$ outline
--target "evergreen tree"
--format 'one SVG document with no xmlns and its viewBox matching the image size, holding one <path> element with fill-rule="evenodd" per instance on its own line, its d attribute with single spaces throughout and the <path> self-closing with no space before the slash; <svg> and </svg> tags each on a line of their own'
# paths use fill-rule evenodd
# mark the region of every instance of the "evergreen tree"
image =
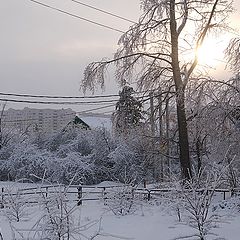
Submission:
<svg viewBox="0 0 240 240">
<path fill-rule="evenodd" d="M 118 133 L 125 133 L 134 128 L 140 125 L 143 118 L 142 103 L 133 96 L 132 95 L 134 91 L 132 87 L 126 86 L 124 86 L 122 90 L 122 91 L 119 92 L 120 99 L 119 100 L 116 104 L 116 110 L 114 114 L 113 115 L 113 124 L 114 130 Z"/>
</svg>

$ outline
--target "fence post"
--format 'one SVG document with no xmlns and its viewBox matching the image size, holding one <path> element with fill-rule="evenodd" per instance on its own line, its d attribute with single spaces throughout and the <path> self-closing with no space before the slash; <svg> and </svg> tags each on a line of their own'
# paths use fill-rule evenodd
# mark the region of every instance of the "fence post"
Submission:
<svg viewBox="0 0 240 240">
<path fill-rule="evenodd" d="M 2 187 L 1 192 L 1 201 L 0 208 L 4 208 L 4 187 Z"/>
<path fill-rule="evenodd" d="M 147 182 L 144 178 L 143 183 L 143 187 L 146 188 L 147 186 Z"/>
<path fill-rule="evenodd" d="M 151 197 L 151 193 L 149 189 L 148 191 L 147 200 L 150 201 Z"/>
<path fill-rule="evenodd" d="M 231 188 L 231 196 L 232 198 L 235 194 L 235 189 L 233 188 Z"/>
<path fill-rule="evenodd" d="M 106 203 L 106 187 L 103 187 L 103 191 L 102 195 L 103 197 L 104 205 L 108 205 Z"/>
<path fill-rule="evenodd" d="M 134 188 L 132 187 L 131 191 L 132 199 L 134 199 Z"/>
<path fill-rule="evenodd" d="M 47 199 L 48 196 L 48 187 L 46 187 L 46 192 L 45 195 Z"/>
<path fill-rule="evenodd" d="M 77 188 L 78 192 L 78 200 L 77 204 L 78 206 L 82 205 L 82 186 L 80 186 Z"/>
<path fill-rule="evenodd" d="M 223 197 L 224 199 L 222 200 L 226 200 L 226 191 L 223 191 Z"/>
</svg>

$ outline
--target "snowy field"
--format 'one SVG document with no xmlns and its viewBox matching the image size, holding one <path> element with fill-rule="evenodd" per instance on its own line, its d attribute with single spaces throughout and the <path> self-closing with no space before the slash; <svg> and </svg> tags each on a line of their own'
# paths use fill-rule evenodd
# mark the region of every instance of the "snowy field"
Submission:
<svg viewBox="0 0 240 240">
<path fill-rule="evenodd" d="M 137 201 L 132 212 L 124 216 L 120 215 L 115 215 L 111 207 L 113 202 L 109 206 L 103 200 L 95 201 L 83 201 L 82 206 L 77 206 L 76 202 L 71 201 L 67 203 L 61 202 L 60 199 L 66 200 L 65 196 L 58 193 L 57 195 L 48 196 L 49 203 L 43 201 L 47 199 L 37 194 L 38 204 L 30 203 L 21 206 L 22 196 L 19 195 L 11 198 L 12 202 L 4 208 L 0 210 L 0 224 L 2 237 L 4 240 L 23 239 L 49 239 L 53 240 L 58 239 L 94 239 L 98 240 L 119 239 L 154 240 L 171 240 L 192 235 L 196 232 L 190 227 L 189 227 L 184 219 L 184 213 L 182 216 L 182 222 L 178 221 L 177 214 L 171 206 L 162 203 L 161 199 L 155 199 L 151 201 Z M 211 240 L 215 239 L 240 240 L 240 214 L 237 208 L 233 208 L 234 202 L 233 200 L 224 201 L 215 199 L 214 203 L 215 209 L 214 213 L 219 215 L 220 219 L 219 223 L 210 230 L 215 235 L 209 235 L 206 239 Z M 58 238 L 51 235 L 54 227 L 56 229 L 68 224 L 69 226 L 69 238 Z M 24 188 L 31 186 L 31 184 L 18 184 L 0 183 L 0 187 L 10 188 L 16 190 L 17 187 Z M 20 220 L 16 222 L 16 210 L 14 213 L 14 208 L 19 210 Z M 57 221 L 59 225 L 51 225 L 52 221 Z M 43 234 L 43 231 L 48 231 L 47 236 Z M 199 239 L 191 237 L 183 239 Z M 62 234 L 68 229 L 62 229 Z M 227 206 L 225 208 L 220 206 Z"/>
</svg>

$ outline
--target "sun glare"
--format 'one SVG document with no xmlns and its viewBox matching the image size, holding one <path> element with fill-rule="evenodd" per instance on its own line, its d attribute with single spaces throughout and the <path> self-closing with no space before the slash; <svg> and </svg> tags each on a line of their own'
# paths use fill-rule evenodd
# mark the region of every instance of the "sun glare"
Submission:
<svg viewBox="0 0 240 240">
<path fill-rule="evenodd" d="M 223 50 L 224 52 L 225 45 L 224 47 L 224 42 L 220 40 L 211 38 L 213 39 L 206 39 L 203 44 L 198 50 L 197 53 L 199 64 L 200 65 L 207 65 L 211 67 L 215 67 L 220 63 L 223 61 L 224 55 Z"/>
</svg>

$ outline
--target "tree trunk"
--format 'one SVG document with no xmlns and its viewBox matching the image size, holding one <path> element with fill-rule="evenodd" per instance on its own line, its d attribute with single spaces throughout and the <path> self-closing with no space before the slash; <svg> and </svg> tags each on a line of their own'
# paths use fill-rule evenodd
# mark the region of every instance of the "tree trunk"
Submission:
<svg viewBox="0 0 240 240">
<path fill-rule="evenodd" d="M 158 93 L 158 102 L 159 118 L 159 150 L 161 153 L 162 149 L 161 147 L 163 143 L 163 130 L 162 113 L 162 95 L 161 88 Z M 166 157 L 162 156 L 159 156 L 160 166 L 160 180 L 163 181 L 164 177 L 164 158 Z"/>
<path fill-rule="evenodd" d="M 0 116 L 0 151 L 2 147 L 2 119 Z"/>
<path fill-rule="evenodd" d="M 165 117 L 166 121 L 165 125 L 166 129 L 166 152 L 167 158 L 166 156 L 167 160 L 167 173 L 170 180 L 171 177 L 171 173 L 170 168 L 171 170 L 170 161 L 170 136 L 169 131 L 170 127 L 170 123 L 169 106 L 169 100 L 167 97 L 166 102 L 166 110 Z"/>
<path fill-rule="evenodd" d="M 185 87 L 181 75 L 179 64 L 178 42 L 178 38 L 177 25 L 175 13 L 175 0 L 170 0 L 170 20 L 171 42 L 171 54 L 172 62 L 173 78 L 177 95 L 176 96 L 177 115 L 178 125 L 179 140 L 180 154 L 180 160 L 182 176 L 183 178 L 187 179 L 191 178 L 191 168 L 189 150 L 188 135 L 186 115 L 185 108 Z"/>
<path fill-rule="evenodd" d="M 200 138 L 200 136 L 198 136 L 196 142 L 196 148 L 197 162 L 197 166 L 198 174 L 199 174 L 202 168 L 202 144 Z"/>
<path fill-rule="evenodd" d="M 192 175 L 191 169 L 191 165 L 189 151 L 188 132 L 187 127 L 187 123 L 185 109 L 184 93 L 183 92 L 179 94 L 182 95 L 178 98 L 177 99 L 177 113 L 178 127 L 179 139 L 180 157 L 180 161 L 181 167 L 182 177 L 186 179 L 190 179 Z"/>
<path fill-rule="evenodd" d="M 151 135 L 154 136 L 155 136 L 155 128 L 154 113 L 154 105 L 153 100 L 154 96 L 152 90 L 150 93 L 150 119 Z"/>
</svg>

